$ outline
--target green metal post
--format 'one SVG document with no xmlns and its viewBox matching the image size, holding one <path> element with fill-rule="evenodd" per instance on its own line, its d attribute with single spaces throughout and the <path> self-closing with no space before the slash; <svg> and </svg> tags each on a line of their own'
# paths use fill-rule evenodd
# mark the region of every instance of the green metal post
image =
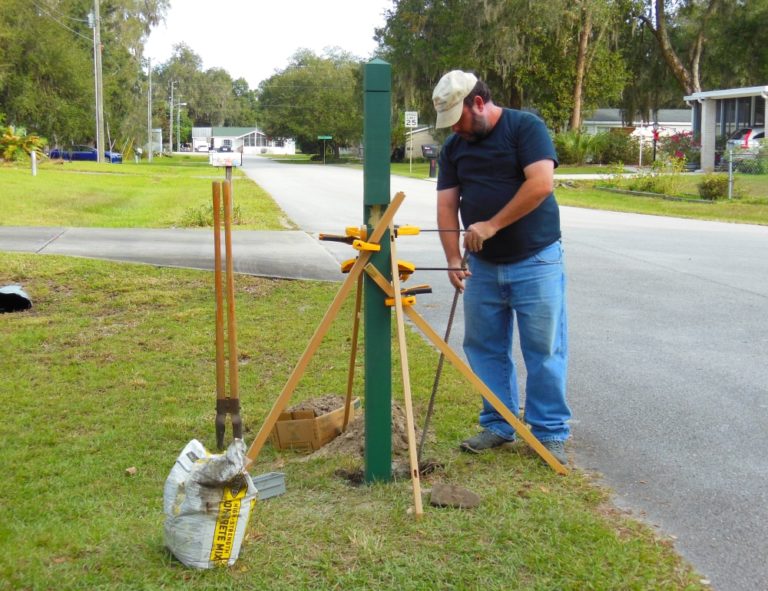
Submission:
<svg viewBox="0 0 768 591">
<path fill-rule="evenodd" d="M 367 275 L 364 281 L 365 395 L 365 482 L 391 481 L 391 425 L 392 421 L 391 402 L 392 397 L 391 324 L 391 310 L 384 304 L 385 295 Z M 364 221 L 370 232 L 390 202 L 391 65 L 377 58 L 364 65 Z M 372 255 L 371 262 L 386 278 L 391 279 L 389 232 L 381 239 L 381 251 Z"/>
</svg>

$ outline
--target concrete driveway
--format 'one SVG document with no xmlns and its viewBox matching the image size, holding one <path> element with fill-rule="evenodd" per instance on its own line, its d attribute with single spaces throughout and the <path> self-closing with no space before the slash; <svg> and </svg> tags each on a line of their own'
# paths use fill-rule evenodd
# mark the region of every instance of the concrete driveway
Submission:
<svg viewBox="0 0 768 591">
<path fill-rule="evenodd" d="M 616 503 L 658 527 L 659 535 L 674 536 L 676 549 L 721 591 L 768 589 L 768 494 L 766 485 L 768 430 L 768 227 L 706 222 L 563 207 L 562 218 L 567 261 L 571 334 L 570 401 L 574 411 L 572 453 L 581 468 L 599 473 L 616 494 Z M 347 168 L 280 164 L 256 157 L 245 161 L 245 171 L 274 197 L 291 219 L 308 232 L 342 232 L 345 226 L 363 223 L 362 173 Z M 391 192 L 404 191 L 407 197 L 395 221 L 434 228 L 435 184 L 425 181 L 392 176 Z M 419 309 L 440 333 L 444 329 L 453 292 L 443 273 L 418 273 L 412 281 L 432 283 L 434 294 L 419 297 Z M 423 267 L 445 264 L 436 234 L 399 239 L 398 255 Z M 338 261 L 354 255 L 349 246 L 322 242 Z M 459 316 L 451 341 L 458 348 L 463 331 Z"/>
</svg>

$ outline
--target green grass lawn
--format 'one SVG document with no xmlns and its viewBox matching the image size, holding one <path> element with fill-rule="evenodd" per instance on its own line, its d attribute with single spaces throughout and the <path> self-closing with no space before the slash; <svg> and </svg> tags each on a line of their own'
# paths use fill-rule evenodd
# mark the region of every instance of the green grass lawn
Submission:
<svg viewBox="0 0 768 591">
<path fill-rule="evenodd" d="M 555 192 L 559 203 L 563 205 L 593 209 L 627 212 L 715 221 L 738 223 L 747 223 L 764 225 L 768 224 L 768 200 L 746 200 L 742 199 L 720 200 L 714 202 L 680 201 L 667 200 L 660 197 L 654 197 L 620 194 L 594 188 L 591 184 L 581 183 L 582 187 L 558 187 Z"/>
<path fill-rule="evenodd" d="M 121 165 L 84 162 L 43 162 L 33 178 L 28 167 L 17 165 L 0 165 L 0 225 L 34 226 L 129 227 L 180 227 L 192 225 L 211 207 L 212 181 L 224 179 L 224 169 L 210 166 L 205 158 L 190 155 L 156 159 L 152 164 L 127 162 Z M 293 226 L 270 197 L 238 169 L 233 169 L 233 196 L 240 215 L 240 228 L 275 230 Z"/>
<path fill-rule="evenodd" d="M 453 368 L 446 365 L 433 419 L 434 435 L 425 452 L 444 466 L 421 481 L 426 492 L 436 481 L 458 484 L 481 494 L 482 504 L 474 510 L 437 509 L 426 505 L 424 519 L 417 521 L 407 512 L 413 498 L 409 480 L 354 488 L 333 473 L 339 468 L 358 469 L 363 460 L 352 456 L 331 456 L 304 461 L 302 455 L 264 448 L 253 474 L 277 470 L 286 473 L 287 494 L 257 504 L 238 562 L 233 568 L 199 572 L 182 567 L 163 547 L 162 485 L 179 451 L 193 437 L 214 448 L 215 387 L 213 282 L 211 273 L 52 256 L 0 253 L 0 284 L 21 283 L 34 302 L 30 311 L 1 315 L 0 401 L 7 414 L 0 426 L 5 471 L 0 482 L 0 590 L 165 589 L 169 590 L 296 589 L 538 589 L 581 591 L 585 589 L 687 590 L 706 589 L 676 554 L 670 541 L 611 507 L 608 494 L 580 470 L 558 477 L 522 444 L 476 456 L 459 453 L 456 444 L 474 428 L 480 400 Z M 240 384 L 246 443 L 250 443 L 339 286 L 333 284 L 236 277 Z M 293 401 L 345 391 L 353 311 L 351 300 L 347 302 L 300 383 Z M 421 426 L 438 356 L 415 334 L 408 333 L 408 347 L 417 423 Z M 356 392 L 362 393 L 362 354 L 356 375 Z M 395 400 L 402 400 L 401 387 L 394 383 Z M 401 375 L 393 354 L 394 376 Z M 416 305 L 430 303 L 427 294 Z"/>
</svg>

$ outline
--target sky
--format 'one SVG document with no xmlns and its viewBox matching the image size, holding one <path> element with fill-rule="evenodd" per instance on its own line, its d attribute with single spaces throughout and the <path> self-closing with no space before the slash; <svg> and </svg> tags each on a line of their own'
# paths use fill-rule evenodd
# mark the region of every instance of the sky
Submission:
<svg viewBox="0 0 768 591">
<path fill-rule="evenodd" d="M 392 7 L 392 0 L 172 0 L 165 21 L 153 30 L 145 47 L 145 55 L 151 58 L 153 65 L 158 65 L 170 59 L 175 44 L 185 42 L 202 60 L 204 69 L 219 67 L 225 69 L 233 79 L 245 78 L 253 90 L 260 82 L 288 66 L 291 56 L 299 49 L 305 48 L 321 55 L 326 47 L 338 47 L 364 59 L 370 58 L 377 44 L 373 41 L 374 30 L 384 24 L 384 12 Z"/>
</svg>

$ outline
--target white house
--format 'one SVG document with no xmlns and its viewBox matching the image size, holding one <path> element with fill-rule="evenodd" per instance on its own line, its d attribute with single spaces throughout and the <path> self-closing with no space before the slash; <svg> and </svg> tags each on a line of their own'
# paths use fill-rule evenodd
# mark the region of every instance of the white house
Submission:
<svg viewBox="0 0 768 591">
<path fill-rule="evenodd" d="M 422 145 L 431 145 L 438 144 L 432 135 L 432 128 L 428 126 L 411 129 L 406 131 L 405 144 L 405 159 L 415 158 L 419 158 L 423 156 L 422 149 Z"/>
<path fill-rule="evenodd" d="M 193 127 L 192 132 L 192 150 L 197 151 L 214 150 L 226 146 L 235 151 L 239 151 L 245 154 L 295 154 L 295 143 L 294 139 L 270 138 L 255 127 Z"/>
<path fill-rule="evenodd" d="M 588 133 L 593 134 L 614 129 L 632 129 L 639 135 L 651 135 L 654 128 L 663 136 L 671 135 L 682 132 L 691 132 L 693 109 L 660 109 L 655 112 L 652 120 L 644 120 L 638 113 L 629 121 L 625 120 L 621 109 L 605 108 L 596 110 L 586 118 L 583 123 L 584 130 Z"/>
</svg>

